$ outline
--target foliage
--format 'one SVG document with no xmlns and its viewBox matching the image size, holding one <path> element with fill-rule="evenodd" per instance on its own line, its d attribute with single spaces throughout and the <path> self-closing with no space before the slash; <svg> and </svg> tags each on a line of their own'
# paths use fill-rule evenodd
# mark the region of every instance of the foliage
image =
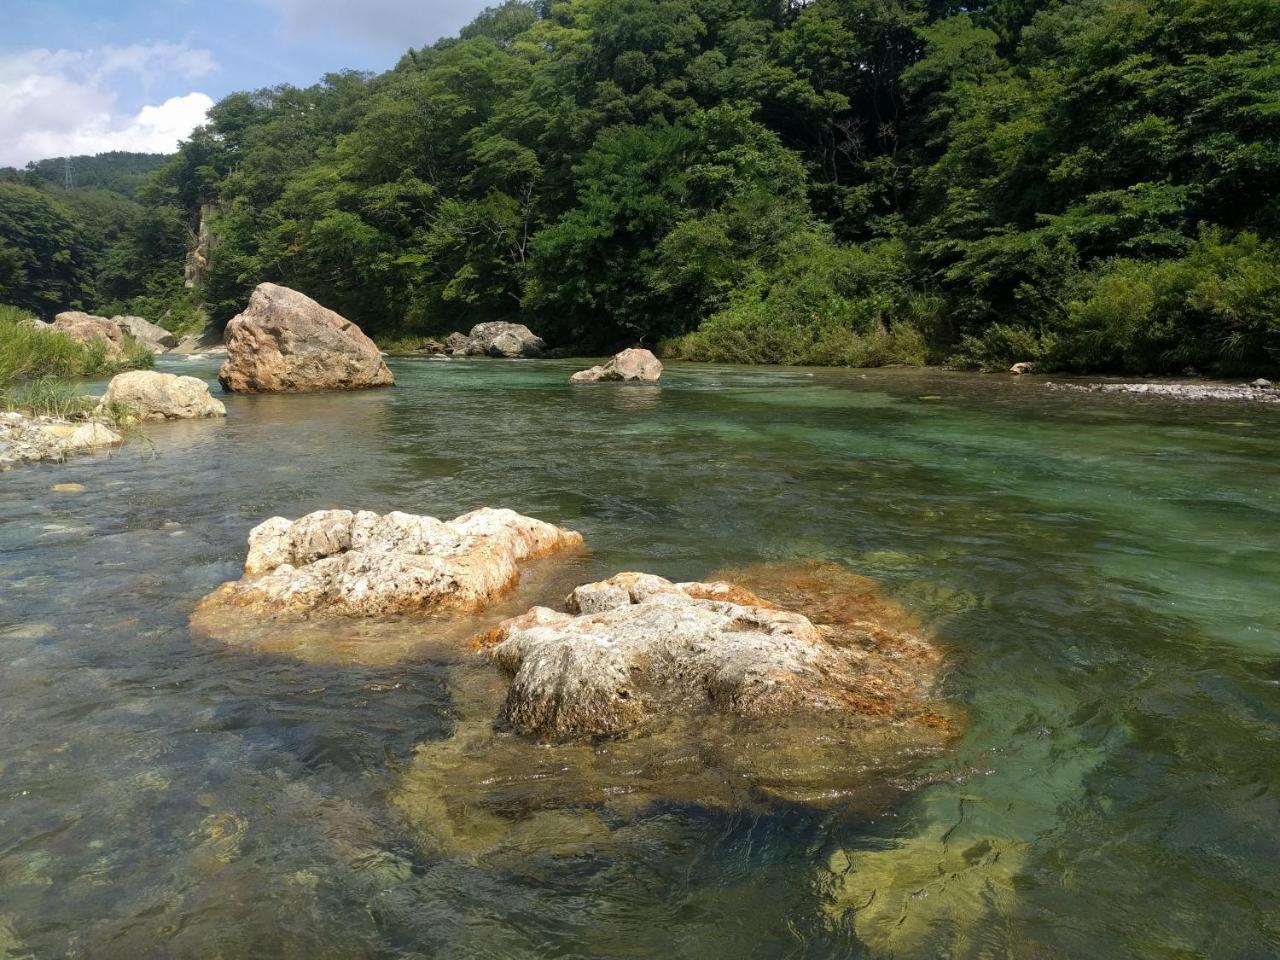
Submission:
<svg viewBox="0 0 1280 960">
<path fill-rule="evenodd" d="M 1280 6 L 1271 0 L 647 0 L 511 0 L 484 12 L 457 37 L 410 51 L 387 74 L 337 73 L 304 90 L 285 86 L 231 95 L 143 187 L 64 191 L 35 174 L 0 184 L 0 297 L 42 314 L 75 305 L 120 304 L 174 327 L 231 317 L 263 279 L 296 286 L 384 338 L 440 335 L 488 320 L 520 318 L 553 343 L 592 350 L 663 341 L 670 355 L 755 362 L 868 363 L 941 361 L 993 369 L 1032 359 L 1047 367 L 1262 372 L 1275 369 L 1273 268 L 1280 231 Z M 219 241 L 200 300 L 181 285 L 181 261 L 202 219 Z"/>
<path fill-rule="evenodd" d="M 0 390 L 8 391 L 16 385 L 31 382 L 68 381 L 105 377 L 126 369 L 149 368 L 154 364 L 153 353 L 126 336 L 126 355 L 119 361 L 108 360 L 105 346 L 100 344 L 83 344 L 59 332 L 40 329 L 26 311 L 15 307 L 0 306 Z"/>
</svg>

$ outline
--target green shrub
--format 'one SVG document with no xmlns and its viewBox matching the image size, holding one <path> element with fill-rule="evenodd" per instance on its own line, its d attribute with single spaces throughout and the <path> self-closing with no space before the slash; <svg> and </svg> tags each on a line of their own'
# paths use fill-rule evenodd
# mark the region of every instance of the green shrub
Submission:
<svg viewBox="0 0 1280 960">
<path fill-rule="evenodd" d="M 1175 374 L 1188 367 L 1224 375 L 1269 372 L 1280 369 L 1280 244 L 1264 242 L 1251 233 L 1226 241 L 1218 231 L 1207 231 L 1185 258 L 1153 262 L 1113 259 L 1084 281 L 1067 308 L 1067 319 L 1054 355 L 1058 366 L 1075 369 L 1125 369 Z"/>
<path fill-rule="evenodd" d="M 17 384 L 38 381 L 68 381 L 109 376 L 121 370 L 152 367 L 155 361 L 151 351 L 130 337 L 125 336 L 125 356 L 119 361 L 108 361 L 106 347 L 101 343 L 83 344 L 61 333 L 38 328 L 29 314 L 15 307 L 0 306 L 0 390 L 8 391 Z"/>
<path fill-rule="evenodd" d="M 1053 332 L 1039 332 L 1023 326 L 996 323 L 988 327 L 978 335 L 965 335 L 953 354 L 948 359 L 948 365 L 962 369 L 978 369 L 986 371 L 1002 371 L 1019 362 L 1032 362 L 1042 366 L 1053 365 L 1058 339 Z"/>
<path fill-rule="evenodd" d="M 836 246 L 819 235 L 807 234 L 787 246 L 770 272 L 759 271 L 731 297 L 729 306 L 708 318 L 695 332 L 662 343 L 664 357 L 717 362 L 847 366 L 922 365 L 928 354 L 923 330 L 931 325 L 938 310 L 938 300 L 911 287 L 904 246 L 895 241 L 859 246 Z"/>
</svg>

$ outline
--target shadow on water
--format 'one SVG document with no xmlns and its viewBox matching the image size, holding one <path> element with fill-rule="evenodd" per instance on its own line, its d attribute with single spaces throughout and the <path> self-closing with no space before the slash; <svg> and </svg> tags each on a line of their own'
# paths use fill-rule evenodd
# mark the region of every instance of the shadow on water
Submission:
<svg viewBox="0 0 1280 960">
<path fill-rule="evenodd" d="M 1280 736 L 1280 429 L 1274 410 L 1052 394 L 1034 382 L 908 371 L 862 372 L 669 366 L 660 388 L 568 387 L 572 363 L 405 362 L 394 361 L 399 389 L 341 396 L 230 398 L 227 422 L 156 427 L 151 446 L 0 478 L 0 957 L 888 957 L 1262 957 L 1279 953 L 1280 770 L 1273 761 Z M 949 653 L 946 693 L 965 704 L 970 724 L 957 750 L 922 770 L 920 789 L 886 809 L 726 809 L 672 800 L 624 810 L 593 802 L 524 817 L 485 853 L 454 856 L 423 844 L 394 798 L 419 746 L 449 742 L 463 714 L 452 659 L 427 643 L 365 658 L 353 641 L 332 657 L 225 644 L 188 632 L 194 602 L 239 570 L 247 530 L 265 517 L 338 506 L 453 516 L 480 505 L 503 505 L 584 531 L 592 550 L 572 573 L 584 580 L 636 568 L 681 580 L 764 561 L 830 560 L 877 579 L 935 633 Z M 85 485 L 78 495 L 51 491 L 66 481 Z"/>
</svg>

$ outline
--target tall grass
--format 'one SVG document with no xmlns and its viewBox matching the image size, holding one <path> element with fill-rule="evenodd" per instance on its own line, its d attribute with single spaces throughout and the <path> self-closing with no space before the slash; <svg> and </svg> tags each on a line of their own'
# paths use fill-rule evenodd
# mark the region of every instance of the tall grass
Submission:
<svg viewBox="0 0 1280 960">
<path fill-rule="evenodd" d="M 65 416 L 83 412 L 86 404 L 76 386 L 78 380 L 110 376 L 122 370 L 151 367 L 154 362 L 153 354 L 144 346 L 126 336 L 124 356 L 117 360 L 108 359 L 106 345 L 99 343 L 83 344 L 61 333 L 37 328 L 25 312 L 14 307 L 0 306 L 0 407 L 51 416 Z"/>
</svg>

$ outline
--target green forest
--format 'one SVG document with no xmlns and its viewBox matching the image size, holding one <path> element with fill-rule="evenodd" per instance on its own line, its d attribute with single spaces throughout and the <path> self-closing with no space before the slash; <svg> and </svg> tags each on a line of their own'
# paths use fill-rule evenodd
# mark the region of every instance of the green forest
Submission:
<svg viewBox="0 0 1280 960">
<path fill-rule="evenodd" d="M 175 156 L 158 166 L 147 157 L 66 190 L 58 162 L 0 176 L 0 301 L 45 315 L 70 307 L 140 313 L 174 328 L 232 317 L 265 279 L 298 288 L 384 339 L 444 333 L 496 318 L 525 322 L 551 344 L 589 352 L 642 343 L 672 358 L 735 362 L 869 365 L 940 363 L 991 370 L 1030 360 L 1047 369 L 1238 375 L 1280 370 L 1280 4 L 1268 0 L 537 0 L 489 8 L 454 38 L 408 52 L 384 75 L 336 72 L 309 88 L 278 87 L 226 96 Z M 201 284 L 187 289 L 182 267 L 202 221 L 217 243 Z"/>
</svg>

